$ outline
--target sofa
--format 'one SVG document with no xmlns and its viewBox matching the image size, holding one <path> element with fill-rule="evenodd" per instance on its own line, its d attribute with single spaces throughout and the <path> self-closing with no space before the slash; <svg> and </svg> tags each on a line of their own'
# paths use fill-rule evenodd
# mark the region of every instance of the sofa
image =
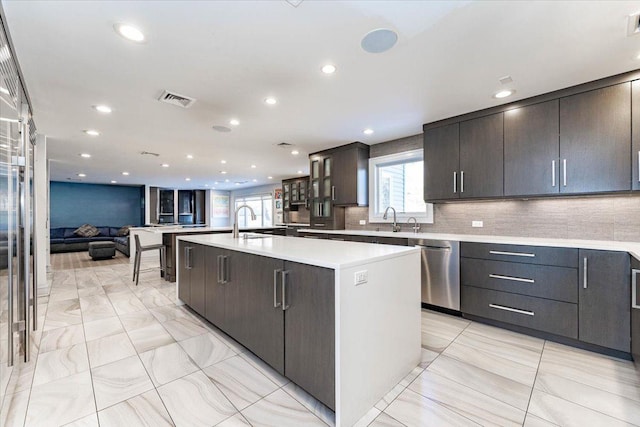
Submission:
<svg viewBox="0 0 640 427">
<path fill-rule="evenodd" d="M 74 233 L 77 227 L 63 227 L 50 229 L 50 252 L 55 253 L 81 251 L 87 251 L 90 242 L 103 241 L 114 241 L 116 249 L 128 257 L 130 256 L 129 243 L 129 235 L 125 236 L 117 236 L 119 227 L 100 226 L 102 227 L 97 227 L 101 233 L 94 237 L 82 237 Z"/>
</svg>

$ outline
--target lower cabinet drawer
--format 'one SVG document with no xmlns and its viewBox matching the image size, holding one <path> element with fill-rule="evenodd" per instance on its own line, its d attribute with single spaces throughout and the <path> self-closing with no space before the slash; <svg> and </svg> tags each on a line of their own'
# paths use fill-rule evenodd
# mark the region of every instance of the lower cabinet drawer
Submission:
<svg viewBox="0 0 640 427">
<path fill-rule="evenodd" d="M 469 286 L 461 286 L 461 311 L 465 313 L 546 332 L 576 339 L 578 338 L 578 309 L 577 304 L 563 302 Z"/>
<path fill-rule="evenodd" d="M 578 268 L 578 249 L 572 248 L 567 248 L 502 244 L 467 242 L 461 242 L 460 252 L 462 257 L 475 258 L 499 261 L 515 262 L 520 263 L 558 266 Z"/>
<path fill-rule="evenodd" d="M 578 270 L 574 268 L 496 261 L 467 258 L 461 258 L 461 285 L 479 287 L 525 295 L 533 296 L 574 303 L 578 303 Z"/>
</svg>

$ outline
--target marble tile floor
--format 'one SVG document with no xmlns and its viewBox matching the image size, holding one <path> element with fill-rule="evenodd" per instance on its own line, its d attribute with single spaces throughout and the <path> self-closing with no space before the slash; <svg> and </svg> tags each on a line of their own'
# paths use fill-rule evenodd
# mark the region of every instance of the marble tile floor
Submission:
<svg viewBox="0 0 640 427">
<path fill-rule="evenodd" d="M 39 331 L 32 334 L 32 360 L 3 371 L 7 392 L 0 405 L 0 426 L 314 426 L 333 425 L 333 413 L 303 390 L 277 373 L 246 349 L 175 300 L 175 286 L 158 278 L 156 271 L 142 273 L 138 288 L 131 281 L 129 264 L 58 270 L 51 274 L 50 294 L 39 298 Z M 612 358 L 434 312 L 422 310 L 422 359 L 419 365 L 374 406 L 359 422 L 357 427 L 501 425 L 528 426 L 595 426 L 640 425 L 640 373 L 631 362 Z"/>
</svg>

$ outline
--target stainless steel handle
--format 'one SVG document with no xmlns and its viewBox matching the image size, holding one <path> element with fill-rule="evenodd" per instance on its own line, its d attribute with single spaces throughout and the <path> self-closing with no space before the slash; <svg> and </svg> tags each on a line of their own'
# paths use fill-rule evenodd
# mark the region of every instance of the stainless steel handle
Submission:
<svg viewBox="0 0 640 427">
<path fill-rule="evenodd" d="M 428 250 L 441 251 L 449 251 L 452 249 L 448 247 L 440 247 L 424 245 L 421 245 L 417 244 L 419 245 L 414 245 Z"/>
<path fill-rule="evenodd" d="M 460 193 L 463 193 L 464 191 L 464 171 L 459 172 L 461 173 L 461 188 Z"/>
<path fill-rule="evenodd" d="M 525 315 L 534 316 L 535 313 L 532 311 L 517 309 L 500 305 L 494 304 L 489 304 L 489 307 L 496 309 L 512 312 Z"/>
<path fill-rule="evenodd" d="M 453 192 L 456 193 L 457 193 L 457 171 L 454 171 L 453 174 Z"/>
<path fill-rule="evenodd" d="M 552 160 L 552 187 L 555 187 L 556 185 L 556 173 L 555 160 Z"/>
<path fill-rule="evenodd" d="M 638 281 L 637 277 L 640 273 L 640 269 L 632 269 L 632 308 L 636 309 L 640 309 L 640 305 L 638 304 L 637 297 L 637 285 Z"/>
<path fill-rule="evenodd" d="M 332 186 L 331 189 L 331 195 L 332 201 L 335 201 L 335 186 Z"/>
<path fill-rule="evenodd" d="M 273 307 L 275 308 L 280 307 L 281 303 L 277 301 L 277 275 L 283 271 L 282 269 L 275 269 L 273 273 Z"/>
<path fill-rule="evenodd" d="M 223 256 L 224 272 L 223 283 L 227 284 L 230 280 L 230 271 L 229 260 L 229 256 Z"/>
<path fill-rule="evenodd" d="M 563 186 L 567 187 L 567 160 L 565 159 L 563 159 Z"/>
<path fill-rule="evenodd" d="M 217 282 L 218 284 L 222 284 L 222 255 L 218 255 L 217 258 Z"/>
<path fill-rule="evenodd" d="M 588 276 L 587 278 L 588 272 L 588 261 L 587 257 L 584 257 L 583 260 L 584 261 L 583 268 L 583 288 L 586 289 L 587 289 L 588 285 Z"/>
<path fill-rule="evenodd" d="M 31 183 L 30 167 L 31 163 L 30 158 L 29 144 L 27 123 L 23 119 L 21 127 L 21 135 L 23 155 L 25 159 L 25 166 L 21 167 L 23 171 L 23 176 L 21 200 L 22 209 L 21 207 L 24 247 L 23 251 L 24 257 L 24 299 L 23 303 L 24 323 L 24 362 L 29 362 L 31 350 L 30 342 L 31 338 L 30 333 L 30 301 L 31 297 L 30 293 L 31 281 L 31 262 L 30 258 L 31 250 L 31 205 L 30 201 L 31 193 L 30 187 Z M 35 251 L 33 256 L 36 256 Z"/>
<path fill-rule="evenodd" d="M 489 274 L 489 277 L 492 278 L 506 280 L 507 280 L 530 283 L 535 283 L 535 280 L 533 279 L 521 278 L 517 277 L 509 276 L 494 274 Z"/>
<path fill-rule="evenodd" d="M 499 255 L 515 256 L 524 257 L 535 257 L 535 253 L 526 253 L 514 252 L 500 251 L 490 250 L 489 252 L 490 254 Z"/>
<path fill-rule="evenodd" d="M 189 270 L 192 269 L 191 260 L 191 247 L 185 247 L 185 268 Z"/>
<path fill-rule="evenodd" d="M 638 151 L 638 182 L 640 182 L 640 151 Z"/>
<path fill-rule="evenodd" d="M 281 276 L 282 296 L 282 310 L 284 311 L 291 307 L 290 306 L 286 304 L 286 279 L 289 273 L 289 271 L 285 270 L 283 270 Z"/>
<path fill-rule="evenodd" d="M 323 223 L 314 223 L 314 226 L 317 227 L 324 227 L 327 225 Z"/>
</svg>

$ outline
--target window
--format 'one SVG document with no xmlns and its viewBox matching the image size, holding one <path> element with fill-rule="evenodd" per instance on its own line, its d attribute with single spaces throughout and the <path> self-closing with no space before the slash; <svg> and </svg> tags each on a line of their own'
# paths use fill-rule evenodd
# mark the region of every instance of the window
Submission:
<svg viewBox="0 0 640 427">
<path fill-rule="evenodd" d="M 238 215 L 238 224 L 239 228 L 268 227 L 273 226 L 273 209 L 272 194 L 258 194 L 256 195 L 248 195 L 239 197 L 235 199 L 235 207 L 234 212 L 240 206 L 245 204 L 251 207 L 254 211 L 256 216 L 256 220 L 252 220 L 250 211 L 246 208 L 241 210 Z"/>
<path fill-rule="evenodd" d="M 387 207 L 392 206 L 396 211 L 398 221 L 405 221 L 411 217 L 415 217 L 421 223 L 433 223 L 433 205 L 424 203 L 423 184 L 424 180 L 423 171 L 423 150 L 415 150 L 396 154 L 369 159 L 369 189 L 370 195 L 369 222 L 385 222 L 393 219 L 389 218 L 385 221 L 382 217 Z"/>
</svg>

